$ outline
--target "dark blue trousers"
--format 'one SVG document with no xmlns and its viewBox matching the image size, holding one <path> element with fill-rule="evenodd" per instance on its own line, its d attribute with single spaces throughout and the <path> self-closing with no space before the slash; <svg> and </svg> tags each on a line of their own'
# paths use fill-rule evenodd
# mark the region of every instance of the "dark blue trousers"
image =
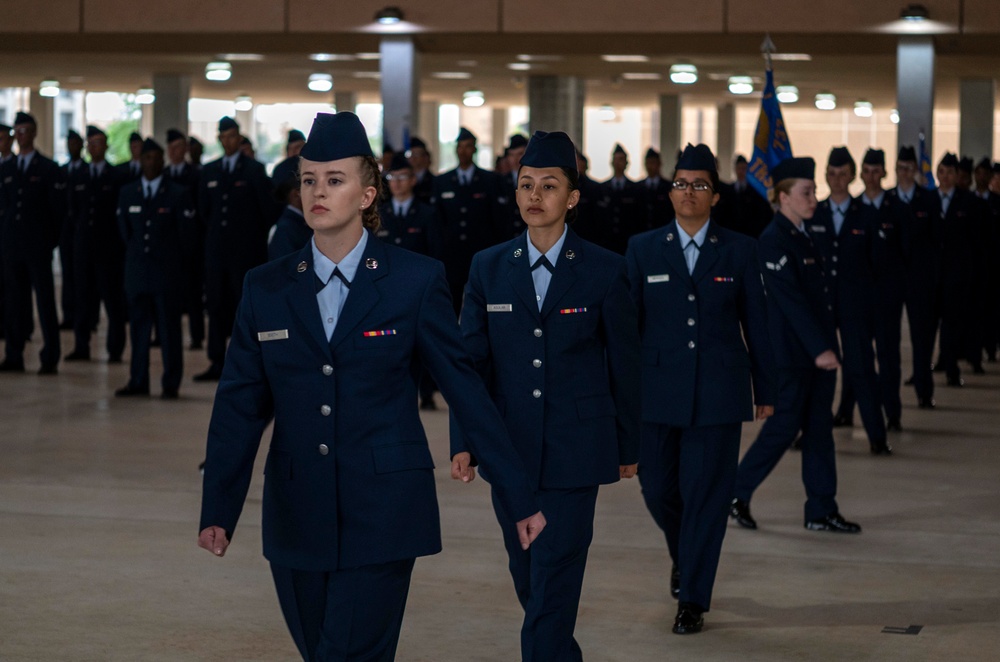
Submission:
<svg viewBox="0 0 1000 662">
<path fill-rule="evenodd" d="M 841 401 L 838 410 L 843 417 L 851 418 L 856 403 L 870 443 L 880 443 L 885 441 L 886 433 L 879 379 L 875 369 L 875 355 L 873 345 L 873 334 L 868 324 L 843 324 L 840 333 L 843 356 Z"/>
<path fill-rule="evenodd" d="M 645 422 L 642 427 L 639 467 L 639 477 L 645 502 L 654 520 L 664 533 L 670 554 L 680 573 L 680 601 L 696 604 L 706 611 L 710 608 L 711 596 L 727 525 L 729 505 L 735 483 L 739 457 L 741 424 L 681 428 Z"/>
<path fill-rule="evenodd" d="M 878 291 L 875 324 L 875 343 L 878 365 L 878 374 L 882 403 L 886 417 L 891 420 L 901 418 L 901 326 L 904 302 L 905 284 L 890 281 L 876 285 Z"/>
<path fill-rule="evenodd" d="M 521 633 L 522 662 L 582 662 L 582 651 L 573 636 L 589 547 L 593 536 L 593 524 L 598 486 L 565 490 L 539 490 L 535 496 L 542 512 L 546 515 L 547 525 L 527 551 L 522 550 L 517 534 L 516 525 L 505 513 L 493 492 L 493 503 L 509 559 L 509 567 L 517 596 L 525 612 Z"/>
<path fill-rule="evenodd" d="M 3 261 L 5 288 L 5 308 L 6 360 L 13 364 L 23 365 L 24 347 L 32 325 L 30 300 L 33 289 L 43 338 L 43 346 L 40 353 L 42 366 L 54 366 L 58 364 L 61 354 L 58 317 L 56 307 L 51 253 L 16 253 L 6 250 Z"/>
<path fill-rule="evenodd" d="M 753 493 L 780 461 L 800 430 L 802 431 L 802 478 L 807 497 L 804 510 L 806 520 L 818 519 L 837 512 L 836 494 L 837 480 L 834 442 L 832 432 L 832 404 L 836 386 L 836 372 L 812 368 L 780 368 L 778 374 L 778 396 L 774 415 L 766 420 L 757 438 L 740 462 L 733 496 L 749 502 Z"/>
<path fill-rule="evenodd" d="M 130 386 L 148 389 L 150 380 L 149 370 L 151 338 L 152 329 L 155 324 L 160 341 L 164 370 L 162 381 L 162 390 L 176 392 L 179 388 L 183 371 L 183 354 L 181 328 L 181 304 L 178 292 L 133 295 L 129 297 L 128 307 L 131 345 Z"/>
<path fill-rule="evenodd" d="M 280 605 L 292 638 L 305 662 L 392 662 L 395 656 L 407 598 L 414 558 L 329 572 L 304 571 L 270 564 Z"/>
<path fill-rule="evenodd" d="M 934 394 L 934 385 L 931 365 L 933 360 L 933 351 L 937 330 L 938 316 L 934 290 L 931 284 L 910 282 L 907 289 L 905 306 L 909 324 L 912 349 L 913 373 L 913 384 L 918 399 L 932 399 Z"/>
<path fill-rule="evenodd" d="M 124 263 L 115 257 L 93 254 L 81 249 L 74 257 L 75 312 L 71 317 L 74 321 L 75 350 L 89 352 L 92 329 L 97 326 L 102 300 L 108 319 L 106 349 L 111 359 L 121 359 L 126 343 L 127 302 L 124 287 Z"/>
</svg>

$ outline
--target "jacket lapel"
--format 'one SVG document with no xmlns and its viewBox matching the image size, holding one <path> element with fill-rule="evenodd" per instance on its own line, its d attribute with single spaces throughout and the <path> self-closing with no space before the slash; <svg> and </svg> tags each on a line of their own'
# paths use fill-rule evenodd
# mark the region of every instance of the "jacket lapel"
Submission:
<svg viewBox="0 0 1000 662">
<path fill-rule="evenodd" d="M 708 230 L 705 241 L 700 248 L 699 253 L 692 276 L 692 280 L 696 283 L 700 281 L 712 268 L 717 261 L 719 256 L 717 248 L 719 239 L 714 222 L 710 220 Z"/>
<path fill-rule="evenodd" d="M 684 256 L 680 238 L 677 230 L 676 221 L 673 221 L 665 227 L 666 233 L 664 236 L 663 253 L 669 265 L 677 277 L 690 286 L 692 282 Z"/>
<path fill-rule="evenodd" d="M 376 281 L 389 275 L 389 266 L 385 251 L 385 245 L 370 233 L 365 250 L 351 286 L 329 345 L 335 348 L 346 339 L 378 302 L 380 295 Z"/>
<path fill-rule="evenodd" d="M 508 274 L 508 279 L 511 286 L 521 299 L 525 306 L 535 318 L 541 320 L 532 278 L 527 247 L 527 233 L 525 232 L 514 241 L 508 255 L 508 260 L 510 264 L 510 270 Z"/>
<path fill-rule="evenodd" d="M 316 277 L 313 264 L 312 245 L 311 240 L 298 254 L 299 260 L 295 263 L 294 272 L 290 274 L 293 284 L 288 299 L 290 307 L 295 315 L 306 330 L 308 339 L 318 353 L 332 359 L 330 346 L 327 340 L 316 296 Z"/>
<path fill-rule="evenodd" d="M 555 268 L 544 298 L 541 316 L 545 319 L 557 305 L 562 298 L 571 288 L 578 279 L 575 269 L 577 265 L 581 263 L 584 257 L 581 243 L 578 236 L 569 228 L 562 249 L 562 254 L 558 256 Z M 527 237 L 526 231 L 523 236 Z"/>
</svg>

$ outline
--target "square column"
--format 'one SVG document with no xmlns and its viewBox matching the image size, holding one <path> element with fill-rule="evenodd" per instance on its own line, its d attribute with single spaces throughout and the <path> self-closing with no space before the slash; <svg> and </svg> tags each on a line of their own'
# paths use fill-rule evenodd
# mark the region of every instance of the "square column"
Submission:
<svg viewBox="0 0 1000 662">
<path fill-rule="evenodd" d="M 908 145 L 919 149 L 919 133 L 924 133 L 928 152 L 933 162 L 933 124 L 935 51 L 933 38 L 929 36 L 902 36 L 899 40 L 897 51 L 897 108 L 900 120 L 897 126 L 897 144 L 901 146 Z"/>
<path fill-rule="evenodd" d="M 405 149 L 409 138 L 420 126 L 419 91 L 419 54 L 416 49 L 412 37 L 406 36 L 387 36 L 382 38 L 380 48 L 381 93 L 383 106 L 383 141 L 388 143 L 398 150 Z"/>
<path fill-rule="evenodd" d="M 660 122 L 660 149 L 664 170 L 668 173 L 672 172 L 676 161 L 676 156 L 681 147 L 681 129 L 682 107 L 680 95 L 664 94 L 659 96 Z"/>
<path fill-rule="evenodd" d="M 995 83 L 993 79 L 961 79 L 960 87 L 959 113 L 960 117 L 959 140 L 960 155 L 972 157 L 976 161 L 985 156 L 989 156 L 992 161 L 994 132 L 994 113 Z"/>
<path fill-rule="evenodd" d="M 528 77 L 529 132 L 533 134 L 536 130 L 547 131 L 565 131 L 578 147 L 582 146 L 584 109 L 585 84 L 582 78 L 572 77 L 532 75 Z M 500 154 L 506 144 L 503 140 L 495 148 Z"/>
<path fill-rule="evenodd" d="M 151 107 L 152 113 L 152 132 L 154 139 L 165 145 L 167 129 L 175 128 L 187 135 L 189 131 L 188 106 L 190 97 L 191 80 L 189 76 L 185 76 L 170 74 L 153 74 L 152 83 L 155 95 L 155 100 Z M 149 108 L 147 105 L 144 109 L 144 116 Z"/>
</svg>

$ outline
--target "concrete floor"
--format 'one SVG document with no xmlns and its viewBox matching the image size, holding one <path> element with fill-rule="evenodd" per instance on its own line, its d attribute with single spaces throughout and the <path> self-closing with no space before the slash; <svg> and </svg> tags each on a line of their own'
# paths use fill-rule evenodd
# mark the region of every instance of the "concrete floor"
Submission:
<svg viewBox="0 0 1000 662">
<path fill-rule="evenodd" d="M 904 433 L 893 435 L 894 457 L 872 458 L 862 429 L 837 430 L 841 512 L 864 525 L 860 537 L 804 531 L 799 457 L 791 451 L 754 497 L 753 510 L 761 527 L 756 533 L 731 526 L 727 536 L 712 608 L 703 634 L 681 637 L 669 632 L 677 606 L 667 595 L 669 561 L 664 543 L 642 503 L 636 480 L 603 488 L 576 635 L 588 660 L 609 660 L 996 660 L 1000 646 L 1000 432 L 1000 365 L 987 364 L 988 376 L 968 376 L 966 389 L 939 388 L 935 412 L 916 410 L 912 390 L 904 389 Z M 297 660 L 297 655 L 283 623 L 260 547 L 261 456 L 239 531 L 224 560 L 196 547 L 202 452 L 215 387 L 189 381 L 207 365 L 203 352 L 185 352 L 186 374 L 179 401 L 115 399 L 112 391 L 127 382 L 127 365 L 62 363 L 57 377 L 38 377 L 37 344 L 27 346 L 28 374 L 0 376 L 0 660 Z M 520 616 L 484 482 L 460 486 L 447 476 L 447 413 L 439 410 L 423 417 L 436 460 L 446 551 L 417 562 L 397 660 L 403 661 L 517 661 Z M 923 626 L 917 635 L 883 633 L 883 627 Z M 756 436 L 756 424 L 744 428 L 744 447 Z M 154 357 L 154 380 L 161 372 Z"/>
</svg>

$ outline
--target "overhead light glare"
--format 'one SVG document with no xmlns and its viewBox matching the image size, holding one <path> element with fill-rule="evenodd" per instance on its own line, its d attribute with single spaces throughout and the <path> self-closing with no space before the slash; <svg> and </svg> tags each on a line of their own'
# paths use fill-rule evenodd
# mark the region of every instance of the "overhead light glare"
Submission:
<svg viewBox="0 0 1000 662">
<path fill-rule="evenodd" d="M 616 117 L 616 113 L 613 107 L 609 104 L 604 104 L 598 109 L 597 116 L 598 120 L 605 122 L 615 121 Z"/>
<path fill-rule="evenodd" d="M 252 97 L 246 95 L 242 95 L 235 98 L 235 110 L 242 112 L 250 111 L 253 107 Z"/>
<path fill-rule="evenodd" d="M 795 103 L 799 101 L 799 89 L 794 85 L 781 85 L 776 88 L 776 96 L 779 102 L 787 104 Z"/>
<path fill-rule="evenodd" d="M 228 81 L 231 77 L 232 73 L 232 68 L 230 63 L 226 61 L 219 61 L 217 62 L 211 62 L 206 65 L 205 74 L 206 79 L 211 81 L 220 82 Z"/>
<path fill-rule="evenodd" d="M 812 55 L 804 53 L 773 53 L 771 56 L 771 60 L 776 61 L 787 61 L 796 62 L 794 61 L 805 62 L 812 61 Z"/>
<path fill-rule="evenodd" d="M 309 76 L 309 80 L 307 85 L 309 90 L 322 93 L 331 91 L 333 87 L 333 79 L 331 74 L 325 73 L 314 73 Z"/>
<path fill-rule="evenodd" d="M 686 85 L 696 83 L 698 79 L 698 71 L 696 66 L 689 64 L 676 64 L 670 67 L 670 79 L 673 83 Z"/>
<path fill-rule="evenodd" d="M 467 107 L 482 107 L 485 103 L 485 98 L 483 92 L 479 90 L 468 90 L 463 95 L 463 104 Z"/>
<path fill-rule="evenodd" d="M 900 120 L 899 113 L 897 109 L 892 109 L 889 116 L 890 122 L 894 124 L 898 124 Z"/>
<path fill-rule="evenodd" d="M 750 76 L 731 76 L 728 81 L 728 88 L 730 92 L 735 95 L 745 95 L 750 94 L 754 91 L 753 80 Z"/>
<path fill-rule="evenodd" d="M 470 72 L 456 72 L 445 71 L 441 72 L 433 72 L 431 75 L 432 78 L 447 80 L 459 80 L 470 79 L 472 76 Z"/>
<path fill-rule="evenodd" d="M 137 91 L 134 101 L 141 105 L 148 105 L 155 102 L 155 91 L 151 88 L 142 88 Z"/>
<path fill-rule="evenodd" d="M 511 70 L 518 71 L 527 71 L 531 69 L 531 64 L 523 62 L 515 62 L 507 64 L 507 68 Z"/>
<path fill-rule="evenodd" d="M 831 93 L 818 93 L 815 98 L 815 107 L 820 110 L 834 110 L 836 107 L 836 96 Z"/>
<path fill-rule="evenodd" d="M 626 72 L 621 75 L 621 78 L 625 80 L 633 80 L 637 81 L 644 80 L 661 80 L 663 76 L 659 73 L 653 72 Z"/>
<path fill-rule="evenodd" d="M 873 109 L 873 105 L 871 102 L 864 100 L 858 100 L 854 106 L 854 112 L 857 117 L 866 118 L 872 117 L 874 113 Z"/>
<path fill-rule="evenodd" d="M 648 62 L 650 57 L 644 55 L 610 54 L 601 55 L 601 59 L 606 62 L 613 63 L 625 63 Z"/>
<path fill-rule="evenodd" d="M 309 59 L 313 61 L 320 62 L 345 61 L 351 61 L 355 60 L 355 56 L 350 54 L 315 53 L 309 55 Z"/>
</svg>

